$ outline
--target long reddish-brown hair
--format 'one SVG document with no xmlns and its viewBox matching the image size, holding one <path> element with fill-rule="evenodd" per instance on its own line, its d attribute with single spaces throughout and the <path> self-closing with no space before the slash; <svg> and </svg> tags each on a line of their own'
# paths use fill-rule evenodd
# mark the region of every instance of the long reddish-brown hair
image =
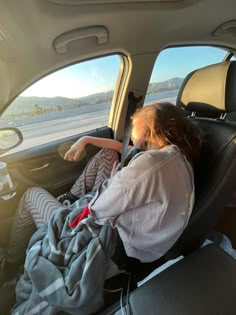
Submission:
<svg viewBox="0 0 236 315">
<path fill-rule="evenodd" d="M 200 129 L 192 123 L 190 119 L 185 117 L 183 111 L 172 104 L 167 102 L 165 103 L 158 103 L 147 106 L 137 110 L 132 117 L 132 119 L 138 119 L 142 121 L 146 129 L 146 136 L 147 142 L 153 144 L 157 144 L 158 139 L 162 140 L 165 145 L 173 144 L 178 146 L 182 153 L 183 153 L 192 165 L 199 156 L 201 144 L 202 144 L 202 133 Z"/>
</svg>

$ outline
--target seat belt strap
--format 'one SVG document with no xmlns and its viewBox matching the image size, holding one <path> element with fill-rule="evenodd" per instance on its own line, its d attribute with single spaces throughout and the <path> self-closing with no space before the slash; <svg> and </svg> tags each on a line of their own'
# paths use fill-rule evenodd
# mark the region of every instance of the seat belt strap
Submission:
<svg viewBox="0 0 236 315">
<path fill-rule="evenodd" d="M 128 106 L 127 110 L 126 115 L 124 130 L 124 134 L 122 148 L 121 156 L 121 160 L 120 164 L 119 169 L 122 169 L 124 165 L 127 153 L 130 140 L 131 126 L 131 122 L 130 118 L 134 113 L 137 107 L 138 103 L 142 100 L 143 96 L 135 97 L 133 91 L 130 91 L 128 95 Z"/>
</svg>

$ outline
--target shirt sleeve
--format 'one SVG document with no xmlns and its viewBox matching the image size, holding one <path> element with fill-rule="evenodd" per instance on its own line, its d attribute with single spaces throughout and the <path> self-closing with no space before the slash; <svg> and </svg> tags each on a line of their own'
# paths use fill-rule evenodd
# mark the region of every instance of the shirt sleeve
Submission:
<svg viewBox="0 0 236 315">
<path fill-rule="evenodd" d="M 151 163 L 147 162 L 148 158 L 148 154 L 141 152 L 134 157 L 130 162 L 127 167 L 125 167 L 120 171 L 116 175 L 110 179 L 105 181 L 99 188 L 96 194 L 89 204 L 90 209 L 95 213 L 97 219 L 104 219 L 109 218 L 116 217 L 128 210 L 143 204 L 145 196 L 147 192 L 145 188 L 139 189 L 143 178 L 147 178 L 147 173 L 150 172 L 151 174 Z"/>
</svg>

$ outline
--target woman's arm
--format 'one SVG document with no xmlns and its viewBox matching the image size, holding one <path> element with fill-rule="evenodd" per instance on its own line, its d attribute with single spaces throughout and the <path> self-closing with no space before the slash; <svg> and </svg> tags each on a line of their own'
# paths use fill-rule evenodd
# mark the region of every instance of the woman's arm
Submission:
<svg viewBox="0 0 236 315">
<path fill-rule="evenodd" d="M 73 161 L 77 160 L 87 144 L 91 144 L 101 148 L 107 148 L 112 149 L 120 153 L 122 148 L 122 143 L 116 140 L 96 137 L 85 136 L 81 138 L 71 146 L 71 147 L 66 153 L 64 157 L 64 159 L 69 161 Z"/>
<path fill-rule="evenodd" d="M 153 168 L 147 163 L 147 159 L 149 160 L 144 153 L 141 153 L 136 157 L 129 163 L 127 167 L 124 167 L 112 177 L 104 182 L 99 187 L 94 197 L 91 201 L 89 205 L 90 210 L 95 213 L 96 219 L 110 218 L 114 217 L 115 218 L 126 211 L 135 207 L 138 207 L 143 204 L 145 199 L 144 195 L 150 194 L 150 184 L 145 182 L 153 176 L 157 176 L 148 168 Z M 145 180 L 143 175 L 149 171 L 150 176 L 145 175 Z M 152 185 L 151 189 L 155 189 L 155 185 Z"/>
</svg>

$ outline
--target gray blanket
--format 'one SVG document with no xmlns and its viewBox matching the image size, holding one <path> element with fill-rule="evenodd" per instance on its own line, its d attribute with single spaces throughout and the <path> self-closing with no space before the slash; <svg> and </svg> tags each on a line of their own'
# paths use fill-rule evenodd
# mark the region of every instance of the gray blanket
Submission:
<svg viewBox="0 0 236 315">
<path fill-rule="evenodd" d="M 111 261 L 110 258 L 113 254 L 116 234 L 112 228 L 108 225 L 100 226 L 96 224 L 91 216 L 80 222 L 74 230 L 68 225 L 78 213 L 69 209 L 61 209 L 55 213 L 53 218 L 48 223 L 37 231 L 33 236 L 29 244 L 25 265 L 25 270 L 16 287 L 17 303 L 12 312 L 13 315 L 20 314 L 28 315 L 39 314 L 51 315 L 56 314 L 73 314 L 86 315 L 94 313 L 103 306 L 103 290 L 105 274 Z"/>
</svg>

